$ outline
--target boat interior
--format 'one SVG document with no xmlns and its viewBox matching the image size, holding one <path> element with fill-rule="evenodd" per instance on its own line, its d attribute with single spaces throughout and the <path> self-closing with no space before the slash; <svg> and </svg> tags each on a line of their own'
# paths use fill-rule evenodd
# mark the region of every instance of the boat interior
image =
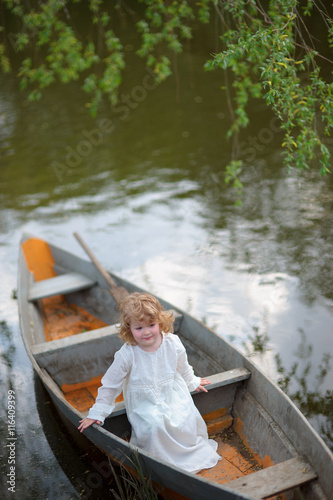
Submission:
<svg viewBox="0 0 333 500">
<path fill-rule="evenodd" d="M 122 345 L 117 329 L 117 310 L 112 298 L 107 298 L 108 291 L 104 290 L 102 301 L 100 288 L 93 279 L 61 267 L 55 260 L 48 245 L 42 240 L 31 238 L 23 243 L 22 247 L 27 267 L 31 275 L 31 285 L 28 299 L 33 321 L 39 324 L 39 329 L 35 327 L 35 338 L 31 340 L 31 351 L 39 366 L 51 376 L 68 403 L 74 407 L 84 416 L 93 404 L 104 373 L 112 362 L 114 354 Z M 315 479 L 316 475 L 312 469 L 300 459 L 292 445 L 246 388 L 251 374 L 244 366 L 225 371 L 211 358 L 198 350 L 187 338 L 182 329 L 182 315 L 175 311 L 175 333 L 179 335 L 187 350 L 189 361 L 197 374 L 209 378 L 211 382 L 208 393 L 193 393 L 194 402 L 206 421 L 209 435 L 218 442 L 218 451 L 223 458 L 215 468 L 201 471 L 199 475 L 247 494 L 252 498 L 303 498 L 293 495 L 303 485 Z M 114 412 L 106 421 L 103 427 L 127 441 L 131 431 L 121 394 Z"/>
</svg>

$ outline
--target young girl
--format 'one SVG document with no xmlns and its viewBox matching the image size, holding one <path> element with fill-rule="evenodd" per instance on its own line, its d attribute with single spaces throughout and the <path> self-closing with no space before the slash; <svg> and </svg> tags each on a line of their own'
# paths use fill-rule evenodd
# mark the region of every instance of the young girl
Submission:
<svg viewBox="0 0 333 500">
<path fill-rule="evenodd" d="M 102 385 L 99 389 L 97 398 L 87 417 L 80 422 L 79 430 L 82 431 L 94 423 L 103 424 L 105 419 L 114 409 L 116 397 L 123 391 L 127 415 L 132 427 L 130 443 L 145 450 L 154 456 L 188 471 L 194 472 L 213 467 L 221 458 L 216 452 L 218 443 L 208 438 L 206 425 L 194 404 L 190 392 L 194 390 L 207 392 L 204 386 L 211 383 L 204 378 L 196 377 L 188 362 L 185 349 L 178 336 L 171 333 L 174 319 L 172 314 L 165 311 L 157 299 L 146 293 L 132 293 L 120 304 L 120 336 L 125 343 L 115 355 L 114 360 L 102 380 Z"/>
</svg>

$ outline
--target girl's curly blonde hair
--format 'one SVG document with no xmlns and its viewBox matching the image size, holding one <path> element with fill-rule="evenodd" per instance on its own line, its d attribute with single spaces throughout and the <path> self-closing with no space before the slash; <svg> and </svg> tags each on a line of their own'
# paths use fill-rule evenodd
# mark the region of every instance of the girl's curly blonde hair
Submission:
<svg viewBox="0 0 333 500">
<path fill-rule="evenodd" d="M 142 293 L 136 292 L 129 295 L 119 304 L 120 316 L 120 320 L 119 335 L 123 342 L 130 345 L 136 345 L 136 342 L 131 332 L 130 325 L 134 322 L 141 322 L 146 321 L 149 323 L 158 323 L 160 327 L 160 331 L 167 334 L 173 331 L 173 327 L 174 317 L 172 313 L 165 311 L 159 301 L 151 295 L 147 293 Z"/>
</svg>

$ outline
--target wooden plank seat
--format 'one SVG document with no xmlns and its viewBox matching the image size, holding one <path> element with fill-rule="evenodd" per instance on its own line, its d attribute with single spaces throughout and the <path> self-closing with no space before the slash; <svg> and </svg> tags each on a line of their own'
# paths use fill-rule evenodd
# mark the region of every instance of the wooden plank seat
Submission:
<svg viewBox="0 0 333 500">
<path fill-rule="evenodd" d="M 226 487 L 236 490 L 237 492 L 245 494 L 258 499 L 263 499 L 280 494 L 289 490 L 303 485 L 317 478 L 317 474 L 306 461 L 300 458 L 293 458 L 288 460 L 256 472 L 226 483 Z"/>
<path fill-rule="evenodd" d="M 29 291 L 28 299 L 30 302 L 60 294 L 63 295 L 92 287 L 97 282 L 80 273 L 72 272 L 35 282 L 31 287 Z"/>
<path fill-rule="evenodd" d="M 48 353 L 57 352 L 70 348 L 71 346 L 82 345 L 86 348 L 88 343 L 98 342 L 101 339 L 118 335 L 118 331 L 117 324 L 113 324 L 108 326 L 69 336 L 37 344 L 31 346 L 31 351 L 39 363 L 42 359 L 44 354 Z M 174 333 L 178 332 L 183 315 L 173 310 L 169 310 L 174 314 L 175 319 L 174 326 Z"/>
<path fill-rule="evenodd" d="M 229 370 L 216 374 L 207 377 L 211 382 L 211 384 L 206 386 L 206 388 L 209 392 L 215 389 L 222 387 L 231 385 L 246 380 L 250 378 L 251 374 L 245 367 L 235 368 L 236 369 Z M 125 413 L 125 406 L 123 401 L 116 404 L 115 409 L 112 413 L 112 416 L 121 415 L 119 414 Z M 196 398 L 200 397 L 203 394 L 200 392 L 192 391 L 191 394 Z M 222 416 L 227 420 L 230 416 L 226 414 Z M 224 418 L 219 417 L 220 422 L 224 420 Z M 220 425 L 220 427 L 225 427 L 225 425 Z M 220 412 L 218 409 L 216 413 Z"/>
<path fill-rule="evenodd" d="M 31 347 L 31 352 L 42 367 L 44 365 L 43 358 L 48 354 L 56 353 L 60 355 L 63 352 L 73 347 L 82 345 L 86 348 L 89 343 L 97 342 L 106 337 L 112 337 L 118 335 L 117 325 L 116 324 L 73 335 L 50 341 L 37 344 Z"/>
<path fill-rule="evenodd" d="M 207 377 L 211 383 L 211 384 L 206 387 L 208 391 L 223 386 L 228 385 L 246 380 L 250 378 L 251 372 L 244 367 L 236 368 L 216 374 Z"/>
<path fill-rule="evenodd" d="M 100 328 L 46 342 L 40 343 L 31 347 L 31 351 L 37 362 L 41 368 L 45 368 L 60 388 L 64 384 L 69 385 L 87 381 L 100 374 L 106 371 L 112 362 L 115 352 L 120 349 L 123 343 L 119 337 L 116 324 Z"/>
</svg>

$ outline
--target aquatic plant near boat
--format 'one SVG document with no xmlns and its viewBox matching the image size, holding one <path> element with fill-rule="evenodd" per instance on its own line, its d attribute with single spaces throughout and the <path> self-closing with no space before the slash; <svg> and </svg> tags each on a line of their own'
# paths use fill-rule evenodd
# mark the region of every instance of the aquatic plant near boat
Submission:
<svg viewBox="0 0 333 500">
<path fill-rule="evenodd" d="M 135 478 L 124 465 L 120 464 L 120 476 L 116 473 L 111 461 L 109 460 L 110 467 L 113 473 L 116 483 L 118 492 L 113 489 L 111 491 L 116 500 L 158 500 L 159 496 L 153 486 L 149 472 L 144 472 L 138 455 L 134 450 L 132 456 L 127 458 L 134 470 L 136 474 Z"/>
</svg>

